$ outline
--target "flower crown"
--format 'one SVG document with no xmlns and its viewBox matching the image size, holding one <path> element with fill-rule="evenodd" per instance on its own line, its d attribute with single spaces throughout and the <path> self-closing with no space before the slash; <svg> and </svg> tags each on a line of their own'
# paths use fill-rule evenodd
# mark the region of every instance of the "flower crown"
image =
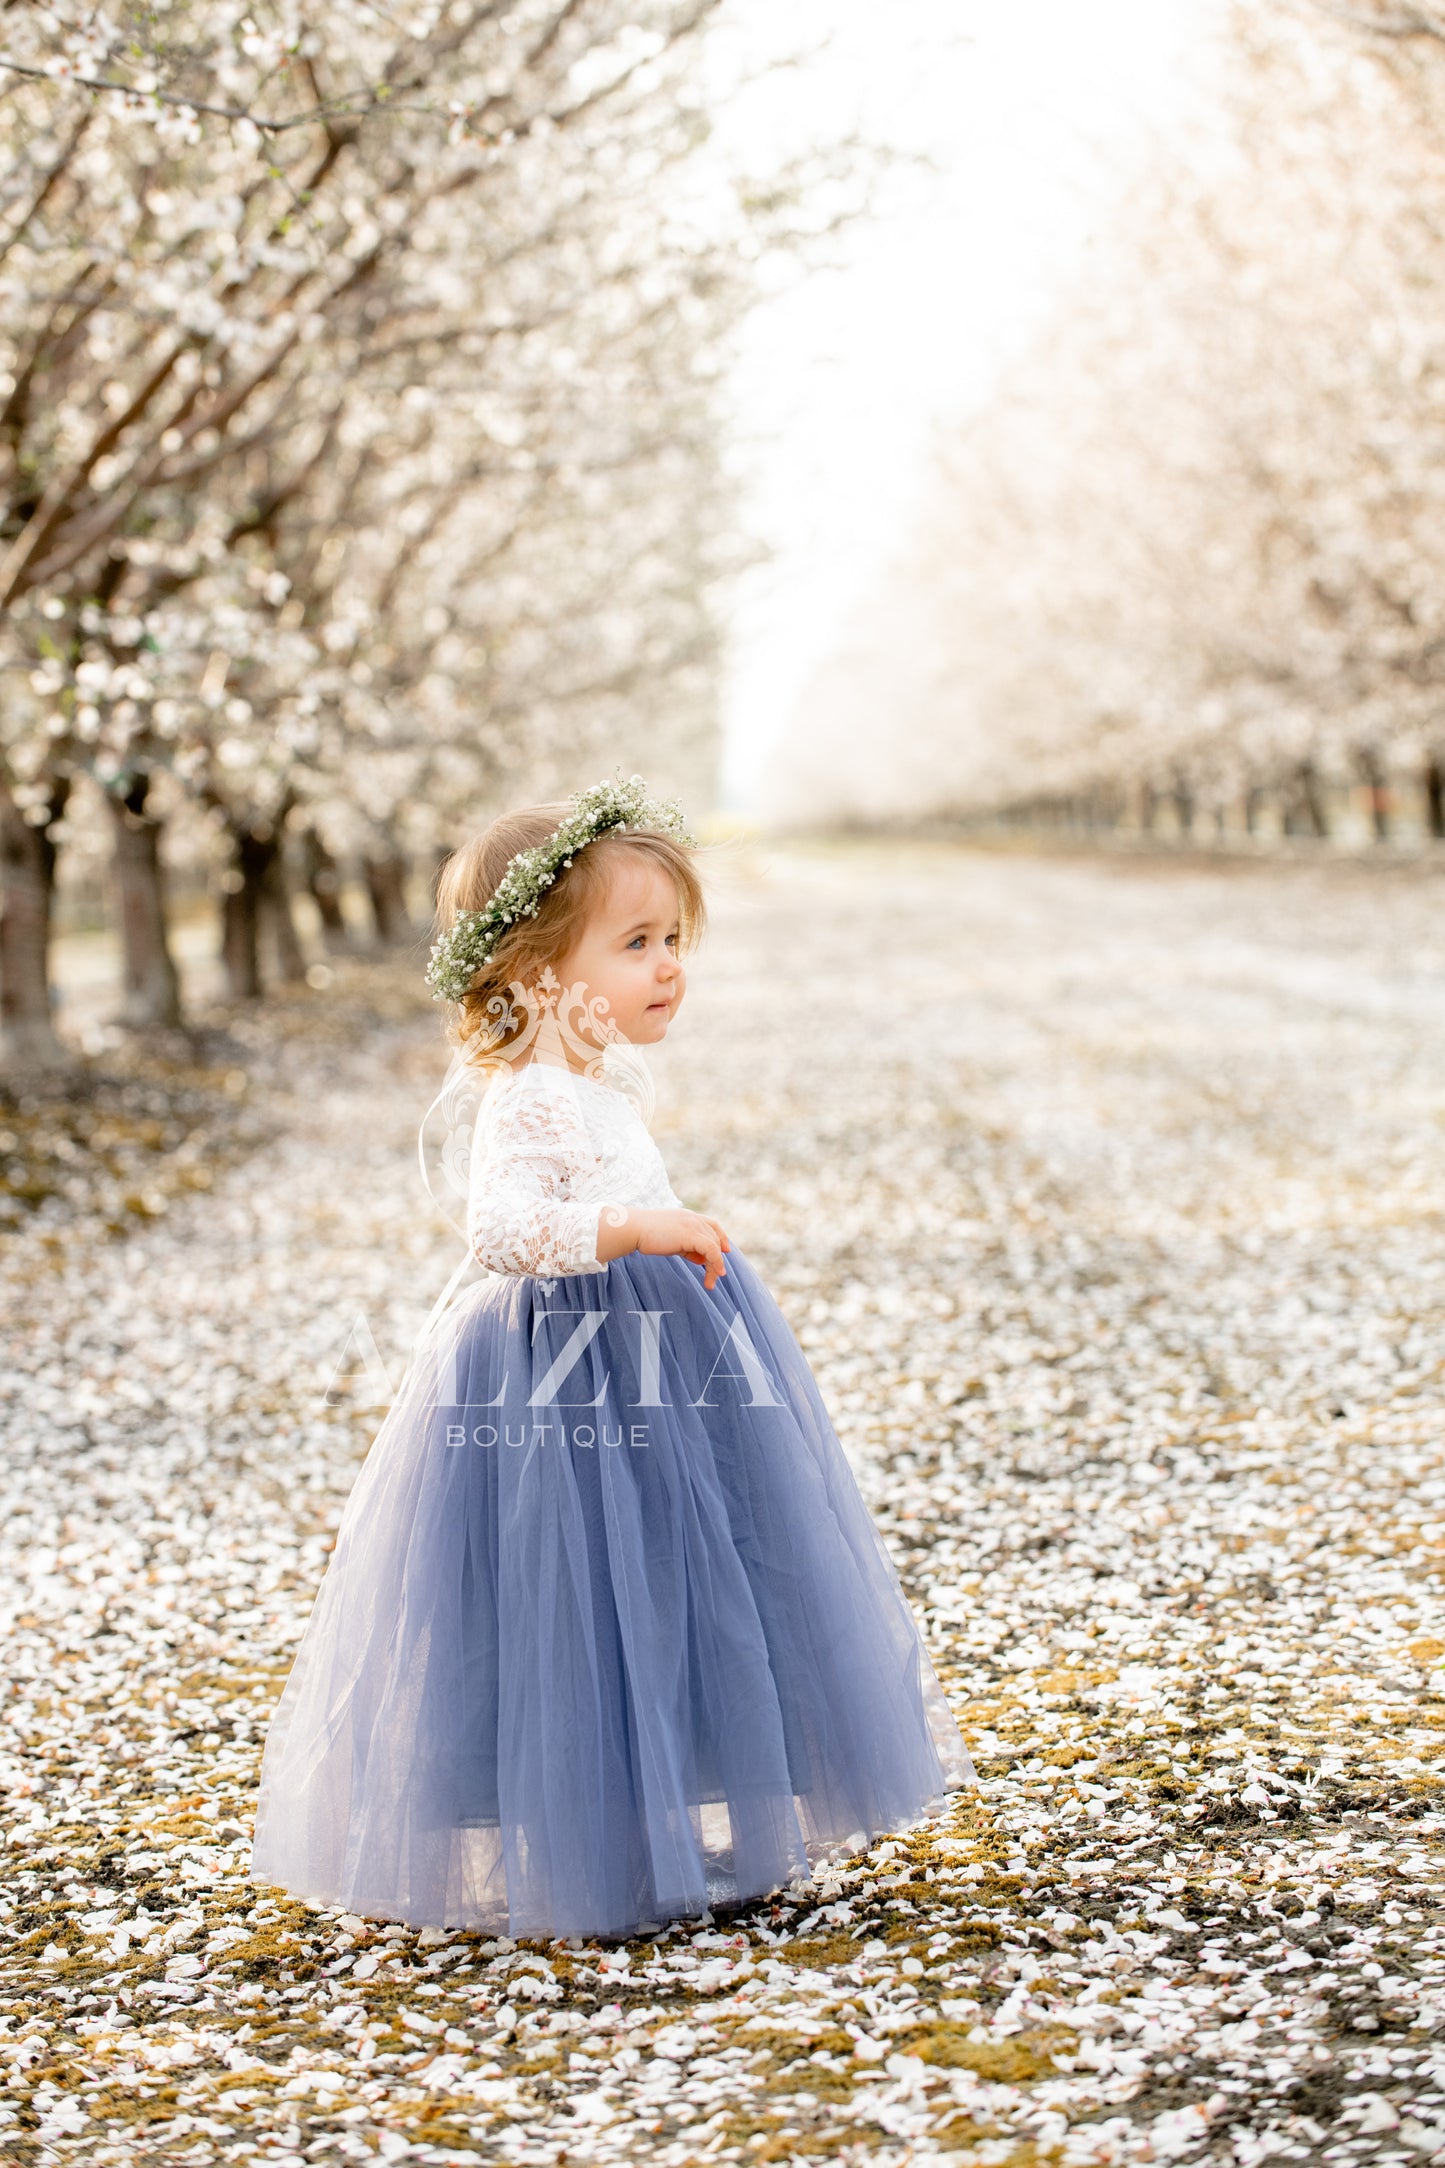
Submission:
<svg viewBox="0 0 1445 2168">
<path fill-rule="evenodd" d="M 436 999 L 460 1002 L 466 994 L 478 970 L 487 963 L 512 925 L 525 916 L 536 916 L 542 896 L 580 849 L 605 834 L 643 828 L 660 829 L 689 848 L 695 845 L 676 800 L 654 801 L 648 798 L 643 778 L 635 774 L 624 782 L 619 775 L 616 781 L 604 780 L 572 795 L 572 812 L 541 844 L 517 854 L 509 861 L 500 884 L 482 910 L 459 912 L 451 930 L 433 946 L 425 977 Z"/>
</svg>

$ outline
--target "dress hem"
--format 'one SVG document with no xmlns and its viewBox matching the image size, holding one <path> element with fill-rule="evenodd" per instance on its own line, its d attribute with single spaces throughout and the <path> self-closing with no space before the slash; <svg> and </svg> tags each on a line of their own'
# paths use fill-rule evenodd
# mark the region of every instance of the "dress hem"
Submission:
<svg viewBox="0 0 1445 2168">
<path fill-rule="evenodd" d="M 697 1906 L 667 1910 L 659 1919 L 644 1919 L 606 1929 L 561 1925 L 550 1928 L 511 1926 L 505 1903 L 487 1907 L 441 1907 L 444 1917 L 419 1917 L 384 1902 L 330 1893 L 277 1880 L 253 1869 L 248 1878 L 253 1887 L 276 1891 L 320 1911 L 344 1911 L 364 1920 L 440 1932 L 473 1933 L 520 1942 L 545 1941 L 621 1942 L 660 1931 L 677 1922 L 700 1921 L 722 1912 L 739 1912 L 781 1893 L 810 1884 L 821 1868 L 850 1859 L 888 1837 L 906 1835 L 944 1812 L 957 1792 L 970 1788 L 977 1778 L 965 1776 L 948 1782 L 910 1814 L 869 1831 L 860 1829 L 837 1837 L 804 1839 L 808 1874 L 739 1894 L 726 1877 L 719 1875 L 720 1889 Z"/>
</svg>

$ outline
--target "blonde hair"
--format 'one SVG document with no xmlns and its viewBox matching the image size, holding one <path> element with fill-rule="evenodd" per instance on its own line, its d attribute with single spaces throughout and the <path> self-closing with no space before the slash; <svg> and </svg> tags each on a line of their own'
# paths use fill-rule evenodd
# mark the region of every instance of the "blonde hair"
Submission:
<svg viewBox="0 0 1445 2168">
<path fill-rule="evenodd" d="M 647 857 L 672 879 L 677 897 L 680 952 L 692 950 L 706 926 L 706 905 L 693 850 L 659 828 L 632 828 L 602 835 L 580 847 L 542 895 L 536 915 L 520 919 L 509 928 L 454 1009 L 449 1035 L 469 1059 L 502 1052 L 525 1028 L 527 1014 L 510 1005 L 508 990 L 514 980 L 530 987 L 549 967 L 556 971 L 603 900 L 622 851 Z M 527 807 L 499 816 L 484 832 L 458 848 L 444 863 L 437 878 L 434 939 L 448 935 L 461 912 L 481 911 L 499 887 L 512 858 L 543 843 L 573 811 L 568 802 Z"/>
</svg>

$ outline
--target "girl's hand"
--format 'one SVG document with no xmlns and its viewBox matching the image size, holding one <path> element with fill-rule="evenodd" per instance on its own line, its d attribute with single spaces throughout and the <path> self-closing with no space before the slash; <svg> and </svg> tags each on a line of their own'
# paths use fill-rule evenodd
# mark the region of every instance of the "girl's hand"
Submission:
<svg viewBox="0 0 1445 2168">
<path fill-rule="evenodd" d="M 723 1253 L 730 1249 L 730 1240 L 719 1222 L 705 1215 L 679 1209 L 630 1209 L 616 1217 L 604 1208 L 597 1255 L 605 1260 L 631 1252 L 658 1256 L 677 1255 L 704 1268 L 704 1289 L 709 1292 L 726 1270 Z"/>
</svg>

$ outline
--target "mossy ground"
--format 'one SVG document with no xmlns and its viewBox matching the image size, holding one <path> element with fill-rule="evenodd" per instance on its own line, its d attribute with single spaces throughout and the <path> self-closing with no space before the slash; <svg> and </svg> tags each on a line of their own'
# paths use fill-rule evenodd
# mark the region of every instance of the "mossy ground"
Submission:
<svg viewBox="0 0 1445 2168">
<path fill-rule="evenodd" d="M 411 1127 L 440 1069 L 429 1002 L 389 966 L 268 1007 L 228 1089 L 219 1047 L 123 1136 L 99 1103 L 53 1125 L 100 1169 L 91 1188 L 28 1203 L 0 1271 L 23 1397 L 1 1398 L 10 1538 L 0 2024 L 5 2168 L 360 2159 L 565 2164 L 813 2161 L 1008 2165 L 1428 2158 L 1444 2147 L 1442 1864 L 1445 1188 L 1437 1145 L 1445 1048 L 1401 960 L 1435 942 L 1433 899 L 1357 883 L 1345 914 L 1313 877 L 1158 872 L 842 852 L 793 872 L 785 855 L 714 926 L 714 1001 L 675 1063 L 657 1122 L 674 1181 L 747 1244 L 797 1327 L 977 1758 L 984 1783 L 799 1890 L 617 1950 L 390 1931 L 259 1890 L 246 1880 L 259 1748 L 375 1415 L 322 1401 L 318 1286 L 350 1317 L 421 1315 L 452 1264 L 451 1232 L 418 1225 Z M 899 987 L 898 1045 L 859 1062 L 852 967 L 885 874 L 895 935 L 928 969 Z M 164 1212 L 112 1214 L 101 1192 L 125 1160 L 175 1172 Z M 751 1029 L 784 932 L 803 958 L 795 1001 L 767 1044 Z M 201 1161 L 167 1142 L 175 1113 L 216 1129 Z M 85 1168 L 35 1147 L 36 1180 Z M 1316 987 L 1326 957 L 1334 1005 L 1282 989 Z"/>
</svg>

